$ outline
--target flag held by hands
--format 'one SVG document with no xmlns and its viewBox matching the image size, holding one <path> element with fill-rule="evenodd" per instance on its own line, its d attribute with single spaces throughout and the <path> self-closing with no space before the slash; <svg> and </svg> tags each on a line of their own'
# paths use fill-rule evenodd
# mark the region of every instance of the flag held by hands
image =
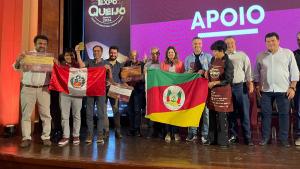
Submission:
<svg viewBox="0 0 300 169">
<path fill-rule="evenodd" d="M 185 73 L 181 74 L 163 71 L 155 69 L 148 69 L 147 72 L 147 99 L 147 110 L 146 117 L 153 121 L 184 127 L 198 127 L 202 113 L 205 107 L 205 104 L 208 92 L 208 80 L 200 77 L 202 75 L 195 73 Z"/>
<path fill-rule="evenodd" d="M 77 68 L 71 68 L 55 64 L 53 67 L 50 84 L 49 86 L 49 90 L 53 90 L 65 93 L 72 96 L 104 96 L 106 91 L 106 86 L 105 82 L 106 78 L 106 70 L 104 67 L 82 68 L 81 69 Z"/>
</svg>

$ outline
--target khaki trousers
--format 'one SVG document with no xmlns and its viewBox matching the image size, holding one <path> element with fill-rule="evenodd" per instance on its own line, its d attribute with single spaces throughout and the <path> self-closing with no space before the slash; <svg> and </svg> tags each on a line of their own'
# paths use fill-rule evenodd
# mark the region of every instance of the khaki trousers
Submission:
<svg viewBox="0 0 300 169">
<path fill-rule="evenodd" d="M 37 102 L 39 114 L 42 121 L 43 131 L 41 137 L 42 140 L 50 139 L 51 125 L 50 104 L 50 94 L 48 90 L 48 87 L 37 88 L 27 87 L 23 86 L 21 92 L 21 99 L 22 117 L 21 122 L 22 134 L 23 140 L 30 139 L 31 141 L 31 116 Z"/>
</svg>

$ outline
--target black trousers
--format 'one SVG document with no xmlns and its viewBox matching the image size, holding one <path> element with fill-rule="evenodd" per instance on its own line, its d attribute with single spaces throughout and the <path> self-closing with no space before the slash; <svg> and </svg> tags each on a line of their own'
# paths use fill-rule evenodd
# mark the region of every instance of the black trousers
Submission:
<svg viewBox="0 0 300 169">
<path fill-rule="evenodd" d="M 227 113 L 222 112 L 218 112 L 210 110 L 209 115 L 209 140 L 211 143 L 212 144 L 217 144 L 223 146 L 228 145 L 228 126 Z"/>
<path fill-rule="evenodd" d="M 128 112 L 130 123 L 130 130 L 133 131 L 139 131 L 140 129 L 141 124 L 142 110 L 143 106 L 143 102 L 145 98 L 145 92 L 143 91 L 138 90 L 134 89 L 132 93 L 128 104 Z"/>
</svg>

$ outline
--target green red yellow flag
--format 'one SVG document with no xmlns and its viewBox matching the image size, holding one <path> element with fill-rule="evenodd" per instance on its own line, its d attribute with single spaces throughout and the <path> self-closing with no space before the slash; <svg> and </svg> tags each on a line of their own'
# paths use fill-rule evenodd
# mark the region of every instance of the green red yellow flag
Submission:
<svg viewBox="0 0 300 169">
<path fill-rule="evenodd" d="M 208 80 L 203 78 L 199 74 L 193 73 L 183 73 L 179 74 L 177 73 L 167 72 L 156 69 L 148 69 L 147 72 L 146 84 L 146 88 L 147 110 L 146 117 L 153 121 L 177 126 L 186 127 L 198 127 L 202 113 L 205 107 L 205 104 L 208 92 Z"/>
</svg>

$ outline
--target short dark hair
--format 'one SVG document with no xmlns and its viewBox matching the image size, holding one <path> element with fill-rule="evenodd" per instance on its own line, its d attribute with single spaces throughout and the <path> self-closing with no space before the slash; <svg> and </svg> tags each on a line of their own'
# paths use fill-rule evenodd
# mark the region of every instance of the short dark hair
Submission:
<svg viewBox="0 0 300 169">
<path fill-rule="evenodd" d="M 117 46 L 110 46 L 109 48 L 109 52 L 114 49 L 115 51 L 116 49 L 118 53 L 119 49 Z"/>
<path fill-rule="evenodd" d="M 100 48 L 103 53 L 103 47 L 99 45 L 96 45 L 92 48 L 93 52 L 95 48 L 98 47 Z"/>
<path fill-rule="evenodd" d="M 199 37 L 197 36 L 193 38 L 192 41 L 197 40 L 195 39 L 203 40 Z"/>
<path fill-rule="evenodd" d="M 274 32 L 270 32 L 272 33 L 267 33 L 265 36 L 265 42 L 267 38 L 274 37 L 275 36 L 277 40 L 279 40 L 279 36 L 278 33 Z"/>
<path fill-rule="evenodd" d="M 36 45 L 37 40 L 40 39 L 46 40 L 48 44 L 48 42 L 49 40 L 47 36 L 45 35 L 36 35 L 34 38 L 34 42 Z"/>
<path fill-rule="evenodd" d="M 222 40 L 217 40 L 219 41 L 215 41 L 211 46 L 210 49 L 212 50 L 216 50 L 221 52 L 222 50 L 225 54 L 226 49 L 227 51 L 227 46 L 225 42 Z"/>
</svg>

